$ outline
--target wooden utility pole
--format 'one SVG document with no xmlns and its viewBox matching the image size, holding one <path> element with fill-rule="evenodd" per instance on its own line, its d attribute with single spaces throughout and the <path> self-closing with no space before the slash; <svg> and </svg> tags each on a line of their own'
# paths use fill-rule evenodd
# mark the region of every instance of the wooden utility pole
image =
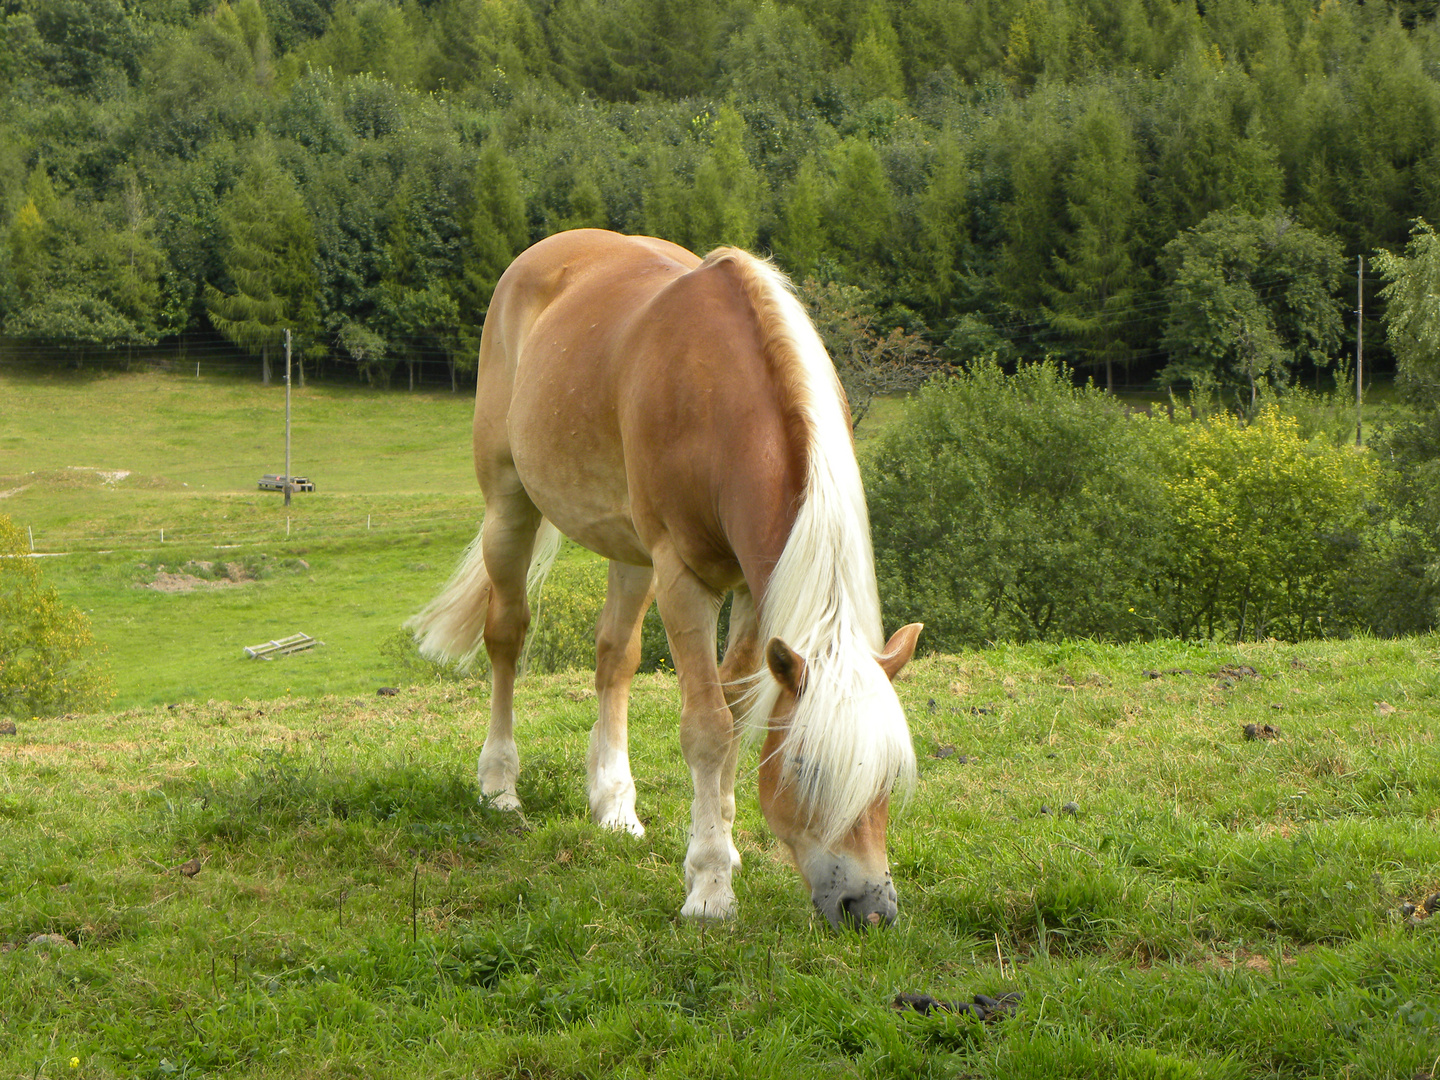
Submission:
<svg viewBox="0 0 1440 1080">
<path fill-rule="evenodd" d="M 291 473 L 291 331 L 287 328 L 285 332 L 286 378 L 285 384 L 286 394 L 285 429 L 285 472 L 284 505 L 288 507 L 291 502 L 291 496 L 293 488 Z"/>
<path fill-rule="evenodd" d="M 1362 446 L 1362 405 L 1363 383 L 1363 254 L 1357 257 L 1357 341 L 1356 364 L 1356 400 L 1357 420 L 1356 447 Z"/>
</svg>

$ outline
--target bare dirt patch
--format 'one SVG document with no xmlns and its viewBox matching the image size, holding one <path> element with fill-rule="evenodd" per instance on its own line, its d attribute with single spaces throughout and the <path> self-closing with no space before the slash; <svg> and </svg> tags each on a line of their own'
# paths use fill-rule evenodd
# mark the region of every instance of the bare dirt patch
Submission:
<svg viewBox="0 0 1440 1080">
<path fill-rule="evenodd" d="M 231 588 L 251 583 L 256 580 L 254 571 L 237 562 L 218 563 L 207 561 L 192 561 L 170 571 L 163 564 L 156 566 L 152 579 L 136 583 L 138 587 L 166 593 L 178 593 L 191 592 L 200 589 Z"/>
</svg>

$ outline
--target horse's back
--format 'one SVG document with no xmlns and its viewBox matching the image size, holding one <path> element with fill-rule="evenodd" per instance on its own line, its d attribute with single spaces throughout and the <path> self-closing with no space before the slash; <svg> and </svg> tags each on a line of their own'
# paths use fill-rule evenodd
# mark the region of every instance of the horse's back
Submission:
<svg viewBox="0 0 1440 1080">
<path fill-rule="evenodd" d="M 768 376 L 760 327 L 733 264 L 705 263 L 685 249 L 658 239 L 583 230 L 551 236 L 519 256 L 497 286 L 481 357 L 476 416 L 477 464 L 482 453 L 506 455 L 536 506 L 564 533 L 608 557 L 642 563 L 662 536 L 685 543 L 688 561 L 709 565 L 705 576 L 721 587 L 738 577 L 737 550 L 782 536 L 802 471 L 788 437 L 781 403 Z M 749 462 L 760 463 L 766 480 L 759 482 Z"/>
</svg>

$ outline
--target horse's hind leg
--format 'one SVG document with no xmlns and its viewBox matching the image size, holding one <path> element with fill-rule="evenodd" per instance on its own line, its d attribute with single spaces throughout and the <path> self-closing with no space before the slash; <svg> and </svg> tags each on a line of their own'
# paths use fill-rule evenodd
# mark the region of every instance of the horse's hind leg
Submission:
<svg viewBox="0 0 1440 1080">
<path fill-rule="evenodd" d="M 521 805 L 515 790 L 520 765 L 514 739 L 513 693 L 517 667 L 530 617 L 527 595 L 527 578 L 541 516 L 514 475 L 485 484 L 486 513 L 482 542 L 483 555 L 491 586 L 483 638 L 492 669 L 491 717 L 478 765 L 478 779 L 483 797 L 500 810 L 518 810 Z"/>
<path fill-rule="evenodd" d="M 643 836 L 645 831 L 635 812 L 635 787 L 629 762 L 627 726 L 629 689 L 641 656 L 641 627 L 653 593 L 653 571 L 649 568 L 610 562 L 607 596 L 597 627 L 596 685 L 598 701 L 598 718 L 592 730 L 588 758 L 588 795 L 593 819 L 602 826 Z"/>
</svg>

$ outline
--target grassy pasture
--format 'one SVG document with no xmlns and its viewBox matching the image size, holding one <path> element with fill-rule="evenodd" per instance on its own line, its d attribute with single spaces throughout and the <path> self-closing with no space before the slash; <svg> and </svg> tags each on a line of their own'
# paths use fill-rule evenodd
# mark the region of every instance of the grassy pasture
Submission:
<svg viewBox="0 0 1440 1080">
<path fill-rule="evenodd" d="M 637 679 L 631 730 L 644 840 L 603 834 L 587 822 L 582 772 L 594 703 L 588 672 L 529 679 L 520 691 L 523 821 L 476 804 L 473 774 L 488 690 L 477 680 L 406 686 L 397 697 L 376 697 L 375 686 L 402 681 L 380 646 L 448 573 L 479 514 L 466 449 L 469 402 L 446 395 L 296 390 L 296 471 L 321 485 L 292 503 L 289 540 L 281 500 L 252 490 L 260 473 L 280 471 L 282 389 L 157 375 L 0 379 L 0 512 L 34 529 L 49 580 L 88 611 L 117 671 L 115 712 L 18 723 L 0 742 L 0 1076 L 31 1077 L 1250 1077 L 1434 1077 L 1440 1057 L 1440 923 L 1424 917 L 1423 901 L 1440 890 L 1440 775 L 1436 755 L 1438 639 L 1237 646 L 1047 646 L 917 660 L 900 683 L 920 757 L 920 788 L 892 825 L 890 853 L 903 913 L 894 929 L 865 936 L 831 934 L 815 916 L 755 806 L 752 753 L 741 766 L 739 919 L 719 927 L 679 923 L 690 789 L 675 732 L 675 680 L 664 672 Z M 994 1024 L 892 1011 L 899 990 L 955 1001 L 1014 988 L 1025 994 L 1017 1016 Z M 241 647 L 297 628 L 327 641 L 314 653 L 271 663 L 242 661 Z M 190 591 L 157 592 L 161 565 L 200 580 Z M 241 584 L 211 585 L 214 564 L 234 561 Z M 1246 740 L 1246 724 L 1278 728 L 1278 738 Z"/>
<path fill-rule="evenodd" d="M 511 1077 L 1414 1077 L 1432 1075 L 1440 1046 L 1440 920 L 1407 918 L 1404 907 L 1440 890 L 1440 771 L 1435 768 L 1437 640 L 1219 648 L 1175 645 L 1006 649 L 918 661 L 900 684 L 920 752 L 920 789 L 892 826 L 890 851 L 903 911 L 895 928 L 865 936 L 832 934 L 816 916 L 757 812 L 751 754 L 740 786 L 738 920 L 714 927 L 679 923 L 689 786 L 676 742 L 674 676 L 638 679 L 631 728 L 645 839 L 604 834 L 587 822 L 582 777 L 593 699 L 587 674 L 548 676 L 521 685 L 524 821 L 477 806 L 472 778 L 486 689 L 470 682 L 408 687 L 397 697 L 335 695 L 130 709 L 109 715 L 26 722 L 0 744 L 0 1076 Z M 888 1005 L 899 990 L 958 1001 L 1014 988 L 1025 994 L 1018 1016 L 987 1026 L 965 1017 L 898 1014 Z M 1279 738 L 1245 740 L 1244 724 L 1272 724 Z M 192 879 L 176 869 L 194 857 L 203 865 Z"/>
<path fill-rule="evenodd" d="M 438 588 L 473 535 L 482 508 L 470 465 L 468 396 L 443 393 L 379 393 L 316 385 L 292 390 L 294 472 L 316 481 L 317 493 L 296 495 L 287 510 L 281 496 L 255 489 L 261 474 L 284 472 L 284 390 L 247 381 L 154 374 L 76 374 L 0 375 L 0 511 L 33 532 L 37 552 L 62 553 L 45 561 L 46 580 L 88 613 L 115 671 L 119 705 L 367 690 L 394 678 L 378 648 Z M 326 646 L 282 664 L 244 661 L 242 647 L 305 630 Z"/>
</svg>

